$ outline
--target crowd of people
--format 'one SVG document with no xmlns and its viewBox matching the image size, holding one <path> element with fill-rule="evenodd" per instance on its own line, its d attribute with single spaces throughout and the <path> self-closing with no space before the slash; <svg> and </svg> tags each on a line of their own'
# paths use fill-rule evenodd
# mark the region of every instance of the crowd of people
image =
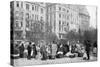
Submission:
<svg viewBox="0 0 100 67">
<path fill-rule="evenodd" d="M 78 57 L 82 57 L 84 61 L 85 60 L 89 60 L 90 58 L 91 49 L 91 45 L 89 41 L 87 40 L 85 40 L 84 43 L 80 43 L 79 41 L 76 43 L 70 44 L 70 42 L 68 42 L 64 44 L 55 42 L 55 41 L 48 43 L 40 42 L 37 44 L 34 42 L 29 42 L 31 41 L 23 42 L 23 40 L 20 44 L 16 43 L 15 44 L 14 50 L 13 54 L 19 58 L 25 58 L 29 59 L 29 60 L 34 58 L 35 59 L 45 60 L 49 59 L 53 59 L 67 57 L 71 58 Z M 92 46 L 96 49 L 94 50 L 97 50 L 97 46 Z M 96 43 L 93 44 L 98 45 Z"/>
</svg>

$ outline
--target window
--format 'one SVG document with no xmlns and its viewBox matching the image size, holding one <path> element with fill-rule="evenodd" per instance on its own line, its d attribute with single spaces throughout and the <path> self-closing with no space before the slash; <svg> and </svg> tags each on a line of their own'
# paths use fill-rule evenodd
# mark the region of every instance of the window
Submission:
<svg viewBox="0 0 100 67">
<path fill-rule="evenodd" d="M 69 26 L 69 23 L 67 21 L 67 26 Z"/>
<path fill-rule="evenodd" d="M 19 6 L 19 2 L 17 0 L 16 5 L 18 8 Z"/>
<path fill-rule="evenodd" d="M 56 10 L 56 7 L 54 5 L 54 10 Z"/>
<path fill-rule="evenodd" d="M 43 21 L 43 18 L 42 15 L 40 21 Z"/>
<path fill-rule="evenodd" d="M 35 20 L 38 20 L 38 15 L 35 15 Z"/>
<path fill-rule="evenodd" d="M 31 23 L 31 29 L 34 30 L 34 23 Z"/>
<path fill-rule="evenodd" d="M 32 21 L 34 18 L 34 14 L 32 14 Z"/>
<path fill-rule="evenodd" d="M 59 34 L 59 38 L 62 38 L 61 34 Z"/>
<path fill-rule="evenodd" d="M 34 6 L 32 6 L 32 10 L 34 10 Z"/>
<path fill-rule="evenodd" d="M 37 12 L 39 8 L 37 5 Z"/>
<path fill-rule="evenodd" d="M 36 19 L 36 14 L 35 16 L 35 21 Z"/>
<path fill-rule="evenodd" d="M 22 26 L 22 22 L 16 21 L 15 24 L 16 29 L 17 28 L 21 28 Z"/>
<path fill-rule="evenodd" d="M 69 20 L 69 14 L 67 17 L 67 20 Z"/>
<path fill-rule="evenodd" d="M 29 13 L 26 13 L 26 27 L 29 27 Z"/>
<path fill-rule="evenodd" d="M 61 7 L 59 7 L 59 10 L 61 10 Z"/>
<path fill-rule="evenodd" d="M 66 14 L 65 17 L 66 19 Z"/>
<path fill-rule="evenodd" d="M 21 6 L 23 9 L 23 2 L 21 2 Z"/>
<path fill-rule="evenodd" d="M 18 22 L 19 21 L 16 21 L 15 26 L 17 29 L 19 27 Z"/>
<path fill-rule="evenodd" d="M 26 22 L 26 27 L 30 28 L 29 27 L 29 21 Z"/>
<path fill-rule="evenodd" d="M 64 27 L 64 31 L 67 31 L 67 29 L 68 28 Z"/>
<path fill-rule="evenodd" d="M 26 18 L 29 19 L 29 13 L 26 13 Z"/>
<path fill-rule="evenodd" d="M 36 12 L 37 8 L 35 5 L 35 10 Z"/>
<path fill-rule="evenodd" d="M 64 20 L 62 23 L 62 32 L 63 30 L 64 24 Z"/>
<path fill-rule="evenodd" d="M 41 8 L 41 13 L 43 13 L 43 8 Z"/>
<path fill-rule="evenodd" d="M 63 13 L 63 18 L 65 18 L 65 15 Z"/>
<path fill-rule="evenodd" d="M 50 7 L 50 12 L 52 10 Z"/>
<path fill-rule="evenodd" d="M 72 24 L 73 24 L 72 20 L 71 23 Z"/>
<path fill-rule="evenodd" d="M 26 9 L 29 10 L 29 4 L 26 4 Z"/>
<path fill-rule="evenodd" d="M 67 10 L 67 14 L 69 11 L 70 10 Z"/>
<path fill-rule="evenodd" d="M 23 23 L 21 21 L 20 23 L 20 27 L 22 27 Z"/>
<path fill-rule="evenodd" d="M 37 19 L 37 14 L 36 16 L 36 21 Z"/>
<path fill-rule="evenodd" d="M 23 12 L 20 13 L 20 17 L 23 21 Z"/>
<path fill-rule="evenodd" d="M 59 31 L 61 31 L 61 21 L 59 19 Z"/>
<path fill-rule="evenodd" d="M 65 11 L 65 8 L 63 8 L 63 11 Z"/>
<path fill-rule="evenodd" d="M 17 10 L 15 13 L 15 19 L 18 20 L 19 18 L 19 12 Z"/>
<path fill-rule="evenodd" d="M 37 16 L 37 21 L 38 19 L 38 14 Z"/>
<path fill-rule="evenodd" d="M 61 14 L 59 14 L 59 18 L 61 18 Z"/>
<path fill-rule="evenodd" d="M 65 24 L 64 20 L 63 22 L 63 26 Z"/>
</svg>

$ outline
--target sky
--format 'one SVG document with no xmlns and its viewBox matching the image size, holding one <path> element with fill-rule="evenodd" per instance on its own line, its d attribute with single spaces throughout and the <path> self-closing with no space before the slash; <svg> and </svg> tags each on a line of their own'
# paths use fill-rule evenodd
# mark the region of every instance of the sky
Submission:
<svg viewBox="0 0 100 67">
<path fill-rule="evenodd" d="M 97 26 L 97 24 L 96 17 L 97 19 L 96 14 L 96 8 L 97 10 L 96 6 L 86 6 L 88 13 L 89 11 L 90 19 L 90 27 L 96 28 Z"/>
</svg>

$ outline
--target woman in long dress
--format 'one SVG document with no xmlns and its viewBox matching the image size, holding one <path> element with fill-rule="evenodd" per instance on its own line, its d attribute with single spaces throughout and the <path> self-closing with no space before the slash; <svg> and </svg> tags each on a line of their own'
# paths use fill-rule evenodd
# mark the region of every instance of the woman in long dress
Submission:
<svg viewBox="0 0 100 67">
<path fill-rule="evenodd" d="M 56 58 L 57 48 L 57 44 L 53 43 L 51 48 L 52 50 L 52 59 L 55 59 Z"/>
</svg>

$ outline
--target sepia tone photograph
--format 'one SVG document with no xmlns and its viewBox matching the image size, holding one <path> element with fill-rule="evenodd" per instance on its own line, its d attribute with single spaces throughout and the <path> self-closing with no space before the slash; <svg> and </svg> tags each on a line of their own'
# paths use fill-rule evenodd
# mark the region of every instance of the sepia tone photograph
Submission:
<svg viewBox="0 0 100 67">
<path fill-rule="evenodd" d="M 72 63 L 83 62 L 90 62 L 97 61 L 98 48 L 97 43 L 97 31 L 98 33 L 97 24 L 97 8 L 96 6 L 73 4 L 54 3 L 42 2 L 16 1 L 11 1 L 10 4 L 10 22 L 11 20 L 10 27 L 10 44 L 11 42 L 10 48 L 10 52 L 11 56 L 10 57 L 11 61 L 11 65 L 16 66 L 29 66 L 34 65 L 53 64 Z"/>
</svg>

